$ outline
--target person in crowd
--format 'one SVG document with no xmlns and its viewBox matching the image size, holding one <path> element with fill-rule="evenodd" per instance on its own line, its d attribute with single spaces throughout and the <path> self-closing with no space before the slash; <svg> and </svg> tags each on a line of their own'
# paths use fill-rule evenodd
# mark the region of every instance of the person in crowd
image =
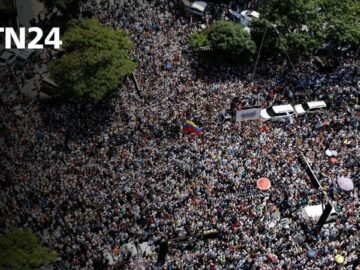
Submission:
<svg viewBox="0 0 360 270">
<path fill-rule="evenodd" d="M 186 44 L 186 36 L 197 29 L 198 23 L 188 24 L 187 18 L 179 14 L 173 1 L 136 0 L 132 1 L 105 1 L 83 0 L 80 6 L 81 15 L 91 13 L 100 21 L 113 27 L 127 29 L 135 45 L 132 55 L 139 62 L 135 75 L 140 86 L 141 97 L 130 80 L 126 82 L 109 104 L 90 105 L 83 107 L 67 104 L 46 106 L 22 95 L 16 99 L 3 101 L 0 107 L 4 138 L 2 142 L 0 164 L 2 172 L 0 179 L 0 227 L 2 232 L 13 226 L 31 226 L 45 244 L 59 252 L 59 258 L 54 269 L 127 269 L 140 261 L 149 269 L 159 269 L 157 252 L 145 255 L 140 246 L 144 242 L 158 249 L 162 239 L 169 239 L 168 251 L 163 268 L 168 269 L 339 269 L 335 259 L 336 255 L 344 256 L 345 262 L 339 266 L 348 269 L 359 259 L 360 225 L 359 116 L 354 109 L 360 97 L 353 70 L 360 60 L 341 58 L 341 67 L 327 75 L 317 73 L 312 65 L 301 63 L 296 65 L 296 73 L 281 73 L 282 66 L 274 60 L 259 64 L 259 73 L 267 71 L 268 76 L 250 82 L 243 79 L 253 69 L 226 66 L 210 67 L 196 62 Z M 328 106 L 324 113 L 299 116 L 290 121 L 269 122 L 266 129 L 258 128 L 263 124 L 253 120 L 237 125 L 219 121 L 219 113 L 231 104 L 236 96 L 241 108 L 257 104 L 266 106 L 324 99 Z M 340 214 L 336 223 L 324 227 L 313 242 L 307 229 L 312 227 L 297 215 L 302 206 L 320 204 L 323 199 L 320 192 L 313 187 L 298 159 L 300 150 L 305 154 L 319 180 Z M 203 131 L 202 136 L 181 133 L 181 125 L 188 119 L 194 121 Z M 350 192 L 341 191 L 335 181 L 340 176 L 347 176 L 354 180 L 355 188 Z M 256 189 L 256 179 L 267 177 L 272 183 L 271 189 L 265 192 Z M 226 1 L 226 5 L 234 5 L 255 8 L 259 1 Z M 329 163 L 325 152 L 328 148 L 337 152 L 337 164 Z M 197 236 L 208 230 L 217 230 L 216 238 L 206 239 Z M 125 252 L 124 244 L 136 243 L 136 255 Z M 16 116 L 11 109 L 18 104 L 23 105 L 23 117 Z M 0 81 L 8 88 L 11 83 L 11 72 Z M 287 226 L 278 221 L 286 217 L 292 222 Z M 316 258 L 307 256 L 308 249 L 316 251 Z M 170 241 L 178 238 L 188 239 L 183 244 Z M 110 259 L 104 254 L 110 254 L 117 259 L 108 266 Z M 207 70 L 206 74 L 194 71 L 194 62 L 199 70 Z M 165 63 L 171 63 L 171 69 L 163 69 Z M 306 92 L 298 80 L 305 82 Z"/>
</svg>

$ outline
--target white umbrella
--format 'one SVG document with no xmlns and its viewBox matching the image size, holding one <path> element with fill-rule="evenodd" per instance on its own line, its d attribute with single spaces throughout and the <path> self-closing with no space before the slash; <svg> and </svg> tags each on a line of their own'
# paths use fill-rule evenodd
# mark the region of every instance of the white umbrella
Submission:
<svg viewBox="0 0 360 270">
<path fill-rule="evenodd" d="M 328 149 L 325 151 L 325 152 L 328 157 L 331 157 L 332 155 L 332 151 Z"/>
<path fill-rule="evenodd" d="M 328 149 L 325 151 L 326 156 L 331 157 L 332 156 L 336 157 L 338 155 L 337 151 Z"/>
<path fill-rule="evenodd" d="M 346 191 L 350 191 L 354 189 L 354 185 L 352 180 L 348 177 L 339 177 L 337 180 L 338 183 L 340 188 Z"/>
</svg>

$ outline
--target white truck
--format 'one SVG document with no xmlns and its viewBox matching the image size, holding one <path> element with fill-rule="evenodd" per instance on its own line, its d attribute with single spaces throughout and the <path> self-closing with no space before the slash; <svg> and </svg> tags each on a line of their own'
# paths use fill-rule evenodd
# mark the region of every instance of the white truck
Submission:
<svg viewBox="0 0 360 270">
<path fill-rule="evenodd" d="M 318 221 L 321 216 L 326 205 L 324 204 L 319 204 L 321 205 L 304 206 L 306 207 L 302 208 L 300 214 L 301 218 L 302 218 L 309 221 L 318 222 Z M 327 223 L 335 222 L 338 217 L 338 214 L 332 205 L 332 208 L 330 214 L 327 219 L 326 222 Z"/>
</svg>

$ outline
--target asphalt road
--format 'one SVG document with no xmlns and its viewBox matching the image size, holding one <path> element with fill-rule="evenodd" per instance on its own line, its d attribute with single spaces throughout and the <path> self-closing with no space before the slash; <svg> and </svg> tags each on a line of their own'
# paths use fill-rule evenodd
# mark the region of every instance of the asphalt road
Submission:
<svg viewBox="0 0 360 270">
<path fill-rule="evenodd" d="M 44 9 L 43 4 L 41 3 L 37 0 L 17 0 L 16 3 L 18 15 L 17 17 L 19 26 L 28 27 L 30 27 L 30 20 L 33 18 L 37 19 L 38 14 Z"/>
</svg>

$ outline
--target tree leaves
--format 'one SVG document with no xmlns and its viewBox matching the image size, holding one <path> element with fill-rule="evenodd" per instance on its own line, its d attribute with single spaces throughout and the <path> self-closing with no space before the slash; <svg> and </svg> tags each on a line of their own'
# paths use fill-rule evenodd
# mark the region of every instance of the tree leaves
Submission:
<svg viewBox="0 0 360 270">
<path fill-rule="evenodd" d="M 0 269 L 13 270 L 18 270 L 37 269 L 43 265 L 52 263 L 56 261 L 57 256 L 56 252 L 52 251 L 47 248 L 42 246 L 39 239 L 34 235 L 31 229 L 25 228 L 27 229 L 13 229 L 6 234 L 7 235 L 0 236 Z"/>
<path fill-rule="evenodd" d="M 246 32 L 243 26 L 237 23 L 227 21 L 223 21 L 219 20 L 221 21 L 217 21 L 206 30 L 200 33 L 195 33 L 189 36 L 187 41 L 190 47 L 195 49 L 200 48 L 206 46 L 208 46 L 216 53 L 232 57 L 239 58 L 250 58 L 256 51 L 256 44 L 252 40 L 249 33 Z"/>
<path fill-rule="evenodd" d="M 82 102 L 95 102 L 100 100 L 108 94 L 114 91 L 119 85 L 119 79 L 131 73 L 135 68 L 135 63 L 130 60 L 129 52 L 132 47 L 132 43 L 123 30 L 114 30 L 110 28 L 102 26 L 98 21 L 88 20 L 74 21 L 70 22 L 69 29 L 65 34 L 63 39 L 65 54 L 59 61 L 50 67 L 51 74 L 55 81 L 65 93 L 67 97 L 74 98 Z"/>
<path fill-rule="evenodd" d="M 251 39 L 250 34 L 245 31 L 243 26 L 239 24 L 231 22 L 223 21 L 217 21 L 211 26 L 207 32 L 207 36 L 211 47 L 218 50 L 224 51 L 230 54 L 238 55 L 246 51 L 250 53 L 255 53 L 256 49 L 256 45 Z"/>
<path fill-rule="evenodd" d="M 271 50 L 287 51 L 293 55 L 308 55 L 320 48 L 325 43 L 329 43 L 334 47 L 348 45 L 355 45 L 360 43 L 360 2 L 353 0 L 346 0 L 342 1 L 336 0 L 266 0 L 261 3 L 260 8 L 261 16 L 267 21 L 276 26 L 282 37 L 277 36 L 269 42 L 265 43 L 265 47 Z"/>
<path fill-rule="evenodd" d="M 203 47 L 209 46 L 209 41 L 208 43 L 207 35 L 203 32 L 201 33 L 194 33 L 187 38 L 187 42 L 190 48 L 195 49 L 197 49 Z"/>
</svg>

